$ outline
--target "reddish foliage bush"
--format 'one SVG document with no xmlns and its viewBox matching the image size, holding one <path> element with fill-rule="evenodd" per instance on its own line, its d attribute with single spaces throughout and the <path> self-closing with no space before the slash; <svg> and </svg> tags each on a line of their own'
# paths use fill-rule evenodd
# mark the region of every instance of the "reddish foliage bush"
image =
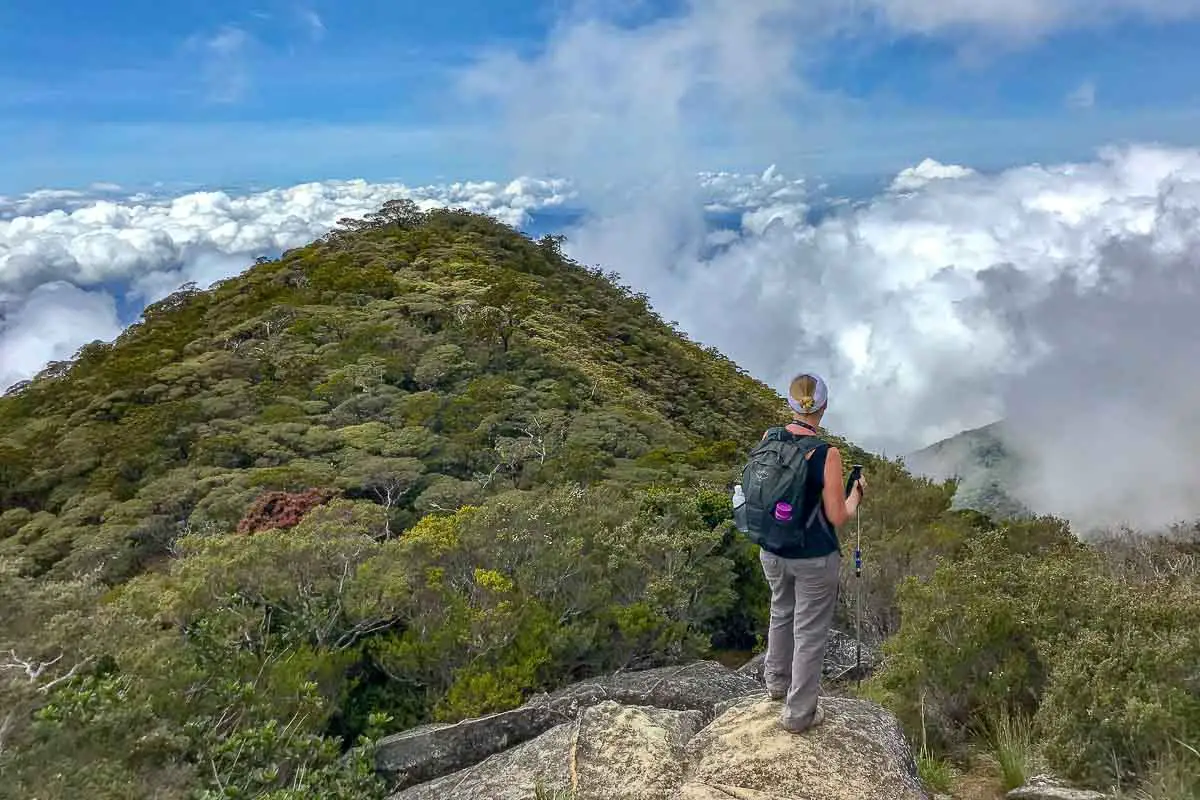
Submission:
<svg viewBox="0 0 1200 800">
<path fill-rule="evenodd" d="M 285 529 L 296 526 L 308 511 L 329 501 L 337 493 L 328 489 L 311 488 L 302 492 L 268 491 L 260 495 L 249 508 L 240 521 L 237 528 L 238 533 L 248 534 L 275 528 Z"/>
</svg>

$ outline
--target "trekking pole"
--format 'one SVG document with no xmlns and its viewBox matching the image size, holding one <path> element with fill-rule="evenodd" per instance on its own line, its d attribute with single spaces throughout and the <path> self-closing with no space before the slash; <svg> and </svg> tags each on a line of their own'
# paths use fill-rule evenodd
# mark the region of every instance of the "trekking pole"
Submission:
<svg viewBox="0 0 1200 800">
<path fill-rule="evenodd" d="M 856 543 L 854 552 L 856 588 L 855 599 L 855 628 L 856 662 L 855 673 L 857 686 L 861 686 L 861 664 L 862 586 L 861 521 L 861 509 L 856 509 Z M 852 468 L 846 487 L 846 496 L 849 497 L 861 475 L 863 465 L 855 464 Z"/>
</svg>

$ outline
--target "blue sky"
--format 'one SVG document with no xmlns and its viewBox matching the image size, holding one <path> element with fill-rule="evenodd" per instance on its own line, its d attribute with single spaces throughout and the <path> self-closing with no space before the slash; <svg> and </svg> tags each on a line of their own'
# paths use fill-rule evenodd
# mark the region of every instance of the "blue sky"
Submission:
<svg viewBox="0 0 1200 800">
<path fill-rule="evenodd" d="M 544 50 L 554 22 L 570 9 L 566 0 L 392 0 L 171 3 L 146 0 L 12 0 L 0 11 L 0 195 L 109 181 L 132 186 L 264 186 L 330 178 L 397 179 L 412 183 L 511 176 L 524 163 L 512 159 L 512 137 L 488 108 L 468 101 L 457 81 L 484 53 L 501 47 L 532 58 Z M 802 43 L 793 69 L 804 79 L 810 99 L 782 111 L 810 130 L 802 139 L 780 134 L 714 144 L 692 154 L 708 169 L 760 169 L 773 162 L 789 172 L 832 176 L 892 172 L 927 156 L 987 169 L 1034 161 L 1086 158 L 1100 145 L 1131 140 L 1190 146 L 1200 135 L 1200 8 L 1189 0 L 1162 0 L 1163 8 L 1185 9 L 1174 19 L 1134 17 L 1082 28 L 1062 19 L 1031 35 L 1017 35 L 999 15 L 977 24 L 903 24 L 857 27 Z M 680 13 L 685 4 L 622 0 L 624 13 L 612 37 Z M 922 6 L 922 0 L 873 0 L 881 9 Z M 954 5 L 943 0 L 923 0 L 929 8 Z M 1051 6 L 1074 7 L 1070 0 L 1045 0 Z M 812 102 L 811 96 L 837 99 L 833 104 Z"/>
</svg>

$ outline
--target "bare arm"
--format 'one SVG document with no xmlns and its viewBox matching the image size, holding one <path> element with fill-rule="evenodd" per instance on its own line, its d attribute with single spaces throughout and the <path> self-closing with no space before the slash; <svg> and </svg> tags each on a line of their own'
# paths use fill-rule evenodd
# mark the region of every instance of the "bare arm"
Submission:
<svg viewBox="0 0 1200 800">
<path fill-rule="evenodd" d="M 857 511 L 861 497 L 860 491 L 854 491 L 849 498 L 844 498 L 842 480 L 842 461 L 840 453 L 836 447 L 830 447 L 827 453 L 824 474 L 824 483 L 822 498 L 825 514 L 831 525 L 839 527 L 846 523 Z"/>
</svg>

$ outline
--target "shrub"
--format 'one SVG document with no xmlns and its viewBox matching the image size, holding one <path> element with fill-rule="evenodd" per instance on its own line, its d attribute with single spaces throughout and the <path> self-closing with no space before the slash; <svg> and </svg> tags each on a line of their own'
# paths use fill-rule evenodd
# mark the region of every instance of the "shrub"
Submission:
<svg viewBox="0 0 1200 800">
<path fill-rule="evenodd" d="M 512 492 L 500 495 L 481 508 L 467 508 L 450 516 L 427 516 L 396 542 L 414 602 L 406 631 L 390 641 L 377 643 L 374 651 L 384 671 L 414 681 L 438 697 L 436 716 L 447 721 L 516 705 L 531 692 L 614 669 L 656 666 L 705 653 L 713 632 L 734 602 L 731 565 L 722 548 L 723 531 L 712 526 L 705 499 L 685 490 L 620 491 L 611 489 L 564 488 L 545 492 Z"/>
<path fill-rule="evenodd" d="M 867 684 L 868 693 L 893 708 L 911 731 L 918 731 L 920 698 L 927 698 L 930 738 L 936 748 L 953 750 L 965 744 L 972 729 L 981 732 L 995 754 L 1009 788 L 1023 780 L 1034 757 L 1032 743 L 1040 740 L 1049 767 L 1069 778 L 1101 786 L 1138 779 L 1176 742 L 1193 742 L 1200 733 L 1200 686 L 1194 666 L 1200 662 L 1200 595 L 1194 582 L 1173 573 L 1155 583 L 1147 570 L 1138 569 L 1136 580 L 1113 568 L 1105 555 L 1078 545 L 1046 547 L 1023 522 L 1016 535 L 1008 529 L 983 535 L 968 543 L 960 560 L 942 563 L 929 581 L 908 580 L 901 592 L 902 629 L 885 647 L 886 667 Z"/>
<path fill-rule="evenodd" d="M 1074 579 L 1076 556 L 1031 556 L 1011 552 L 1002 533 L 993 532 L 968 543 L 960 560 L 942 563 L 929 581 L 906 580 L 899 593 L 902 622 L 899 632 L 885 644 L 886 668 L 866 685 L 869 693 L 894 709 L 910 730 L 916 730 L 919 697 L 926 695 L 934 747 L 953 749 L 966 741 L 972 723 L 994 709 L 1007 708 L 1030 713 L 1037 707 L 1046 678 L 1046 665 L 1038 642 L 1071 627 L 1083 611 L 1077 604 L 1081 596 L 1062 597 L 1061 586 Z"/>
<path fill-rule="evenodd" d="M 1106 591 L 1097 593 L 1091 623 L 1076 636 L 1060 636 L 1053 659 L 1053 667 L 1037 721 L 1045 734 L 1045 749 L 1054 766 L 1068 776 L 1102 786 L 1144 774 L 1159 756 L 1170 751 L 1177 742 L 1200 742 L 1200 627 L 1200 592 L 1193 587 L 1157 587 L 1102 580 Z"/>
<path fill-rule="evenodd" d="M 248 534 L 271 529 L 286 529 L 296 526 L 310 510 L 329 501 L 336 493 L 330 490 L 311 488 L 303 492 L 268 491 L 262 494 L 257 498 L 239 522 L 237 528 L 237 533 Z"/>
</svg>

